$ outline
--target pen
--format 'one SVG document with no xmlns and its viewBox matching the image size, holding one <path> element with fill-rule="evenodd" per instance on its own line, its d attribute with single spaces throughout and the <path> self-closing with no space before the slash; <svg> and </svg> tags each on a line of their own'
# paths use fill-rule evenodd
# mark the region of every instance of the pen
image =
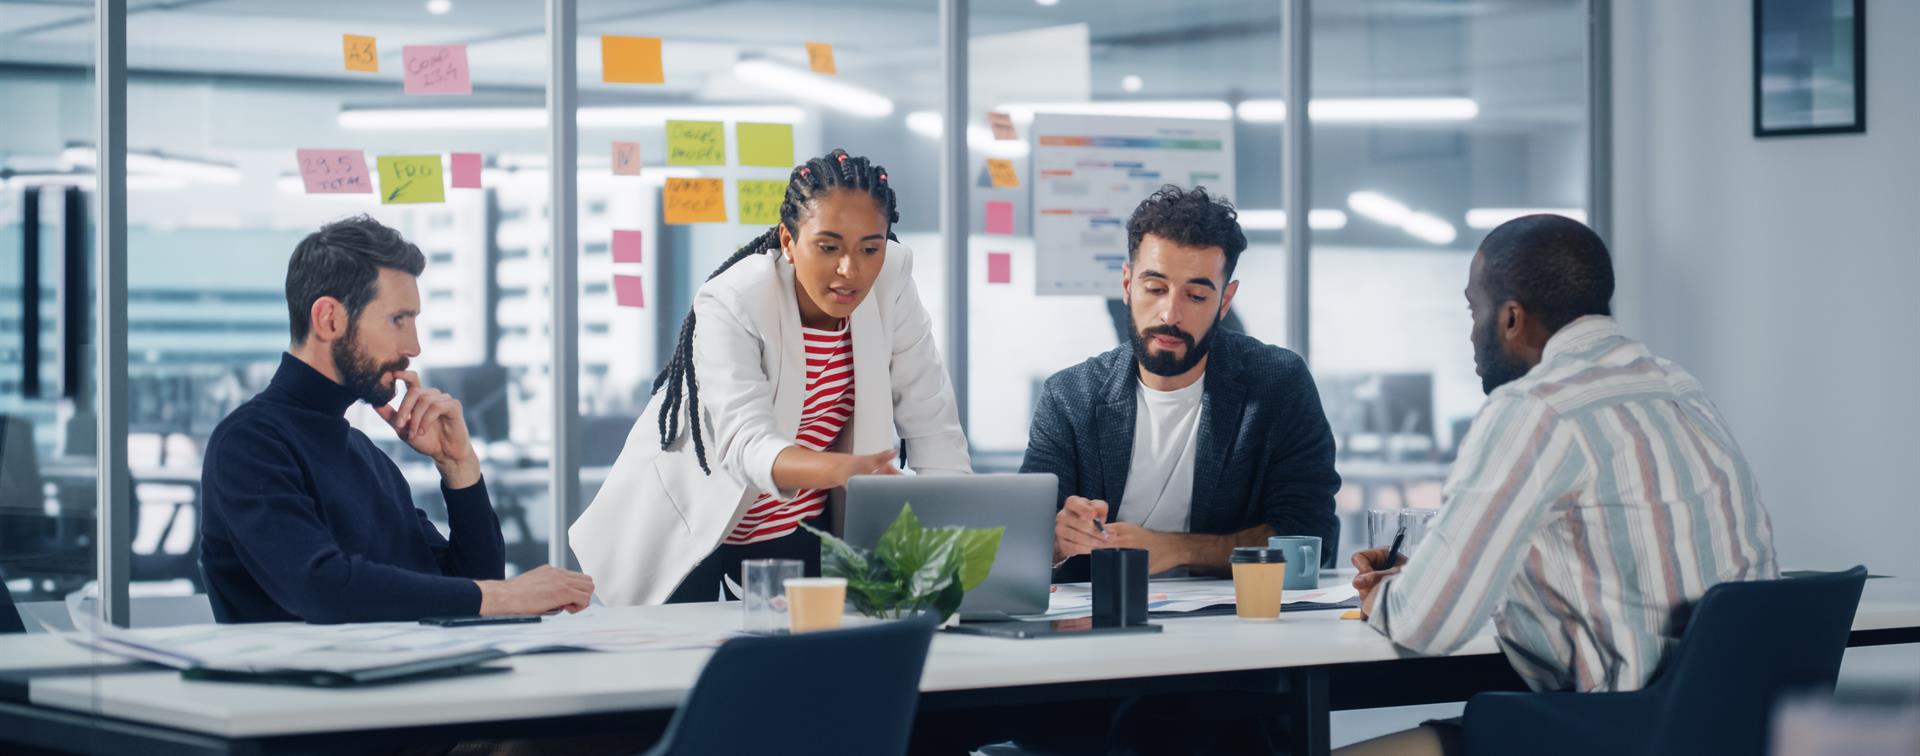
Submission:
<svg viewBox="0 0 1920 756">
<path fill-rule="evenodd" d="M 1103 521 L 1098 518 L 1094 518 L 1093 521 L 1098 531 L 1104 536 L 1106 532 Z"/>
<path fill-rule="evenodd" d="M 1392 568 L 1397 559 L 1407 531 L 1407 527 L 1403 523 L 1398 530 L 1387 555 L 1384 564 L 1376 566 L 1376 571 L 1383 571 Z"/>
</svg>

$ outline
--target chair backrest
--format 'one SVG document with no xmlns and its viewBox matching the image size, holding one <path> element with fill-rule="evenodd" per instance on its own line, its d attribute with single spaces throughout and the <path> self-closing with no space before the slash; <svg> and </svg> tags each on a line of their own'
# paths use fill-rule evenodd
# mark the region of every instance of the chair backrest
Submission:
<svg viewBox="0 0 1920 756">
<path fill-rule="evenodd" d="M 742 637 L 727 642 L 714 653 L 653 754 L 779 753 L 784 754 L 903 754 L 906 750 L 919 695 L 919 682 L 934 628 L 930 621 L 913 619 L 833 631 L 774 637 Z"/>
<path fill-rule="evenodd" d="M 1666 719 L 1660 746 L 1664 753 L 1764 753 L 1767 721 L 1780 694 L 1805 690 L 1832 692 L 1868 571 L 1860 566 L 1844 572 L 1779 580 L 1725 583 L 1711 587 L 1693 607 L 1685 632 L 1649 688 L 1665 698 Z"/>
<path fill-rule="evenodd" d="M 24 623 L 4 582 L 0 582 L 0 634 L 25 633 Z"/>
</svg>

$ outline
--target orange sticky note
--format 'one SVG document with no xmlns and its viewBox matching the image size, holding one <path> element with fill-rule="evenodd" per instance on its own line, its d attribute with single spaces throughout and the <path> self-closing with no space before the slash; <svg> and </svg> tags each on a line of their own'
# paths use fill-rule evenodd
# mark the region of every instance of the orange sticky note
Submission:
<svg viewBox="0 0 1920 756">
<path fill-rule="evenodd" d="M 1000 112 L 989 112 L 985 116 L 995 139 L 1001 141 L 1018 140 L 1017 132 L 1009 114 Z"/>
<path fill-rule="evenodd" d="M 661 46 L 661 39 L 657 37 L 644 37 L 601 35 L 603 73 L 603 82 L 653 84 L 664 83 Z"/>
<path fill-rule="evenodd" d="M 1339 619 L 1346 620 L 1360 620 L 1365 619 L 1359 610 L 1349 610 L 1342 613 Z"/>
<path fill-rule="evenodd" d="M 349 34 L 344 34 L 343 39 L 345 70 L 377 73 L 379 70 L 375 37 Z"/>
<path fill-rule="evenodd" d="M 805 45 L 808 55 L 810 67 L 815 73 L 830 74 L 837 74 L 832 45 L 828 43 L 807 42 Z"/>
<path fill-rule="evenodd" d="M 636 142 L 621 142 L 617 141 L 612 143 L 612 173 L 616 175 L 625 175 L 636 176 L 641 175 L 641 164 L 640 145 Z"/>
<path fill-rule="evenodd" d="M 724 223 L 726 219 L 724 196 L 724 181 L 719 178 L 668 178 L 664 185 L 665 222 L 669 224 L 683 224 L 717 222 Z"/>
<path fill-rule="evenodd" d="M 1005 159 L 988 159 L 986 162 L 992 188 L 1018 188 L 1020 185 L 1011 160 Z"/>
</svg>

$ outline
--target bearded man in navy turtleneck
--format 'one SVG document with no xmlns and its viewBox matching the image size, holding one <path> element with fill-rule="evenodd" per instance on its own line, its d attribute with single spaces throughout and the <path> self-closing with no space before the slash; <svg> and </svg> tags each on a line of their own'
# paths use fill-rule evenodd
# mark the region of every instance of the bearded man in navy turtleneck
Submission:
<svg viewBox="0 0 1920 756">
<path fill-rule="evenodd" d="M 286 282 L 292 344 L 268 388 L 224 419 L 209 439 L 203 473 L 202 563 L 215 616 L 221 622 L 300 621 L 323 623 L 414 620 L 433 616 L 529 614 L 586 608 L 593 582 L 583 574 L 545 566 L 506 580 L 503 541 L 457 399 L 422 384 L 408 364 L 420 351 L 415 322 L 421 308 L 417 282 L 425 257 L 398 233 L 365 215 L 330 223 L 304 239 L 291 256 Z M 441 479 L 451 535 L 443 535 L 413 503 L 409 485 L 394 462 L 343 417 L 356 401 L 367 401 L 409 447 L 433 460 Z M 407 387 L 403 401 L 389 407 L 402 383 Z"/>
</svg>

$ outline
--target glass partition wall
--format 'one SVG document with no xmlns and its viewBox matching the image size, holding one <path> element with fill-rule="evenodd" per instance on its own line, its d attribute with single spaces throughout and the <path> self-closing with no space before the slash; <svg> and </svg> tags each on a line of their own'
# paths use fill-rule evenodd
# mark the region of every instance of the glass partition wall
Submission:
<svg viewBox="0 0 1920 756">
<path fill-rule="evenodd" d="M 58 599 L 94 577 L 97 387 L 93 352 L 96 193 L 102 180 L 125 186 L 125 382 L 108 387 L 123 397 L 129 495 L 127 584 L 106 586 L 150 604 L 203 593 L 197 562 L 200 456 L 214 424 L 265 386 L 289 341 L 283 289 L 287 257 L 302 236 L 331 220 L 363 212 L 398 228 L 425 252 L 418 366 L 425 380 L 462 398 L 505 531 L 511 572 L 550 561 L 553 539 L 591 500 L 645 405 L 695 290 L 720 261 L 772 224 L 768 204 L 794 164 L 839 146 L 885 165 L 899 197 L 898 237 L 914 251 L 914 276 L 970 412 L 964 417 L 981 471 L 1018 467 L 1036 387 L 1051 373 L 1121 343 L 1130 324 L 1117 299 L 1126 213 L 1162 183 L 1204 186 L 1233 200 L 1250 239 L 1230 327 L 1307 353 L 1340 445 L 1341 507 L 1352 547 L 1363 508 L 1438 505 L 1438 479 L 1478 401 L 1460 294 L 1472 248 L 1493 224 L 1530 208 L 1581 215 L 1590 201 L 1585 0 L 1508 3 L 1311 2 L 1309 77 L 1310 176 L 1283 160 L 1282 137 L 1296 111 L 1281 85 L 1290 2 L 951 0 L 679 3 L 549 0 L 572 20 L 561 28 L 547 5 L 513 0 L 349 1 L 320 8 L 262 0 L 125 4 L 126 75 L 96 82 L 92 42 L 100 27 L 87 4 L 0 2 L 0 93 L 10 108 L 0 131 L 0 332 L 1 572 L 17 599 Z M 428 513 L 443 517 L 434 470 L 362 406 L 348 418 L 395 459 Z M 116 89 L 125 95 L 125 169 L 99 177 L 95 102 Z M 574 86 L 555 97 L 550 35 L 572 38 Z M 574 438 L 560 469 L 581 471 L 571 501 L 555 506 L 553 471 L 558 438 Z M 1303 186 L 1311 244 L 1289 238 L 1286 186 Z M 554 171 L 554 117 L 574 125 L 574 166 Z M 556 329 L 556 295 L 573 298 L 576 321 Z M 570 292 L 552 285 L 561 260 L 574 263 Z M 390 197 L 402 169 L 431 176 Z M 573 411 L 553 411 L 559 384 L 579 399 Z M 957 228 L 942 227 L 940 208 L 963 202 Z M 560 181 L 571 182 L 573 208 L 552 207 Z M 1290 292 L 1305 254 L 1307 302 Z M 942 37 L 943 21 L 964 21 L 965 38 Z M 965 318 L 966 343 L 948 338 L 956 318 Z M 1288 342 L 1303 323 L 1312 349 Z M 943 133 L 957 111 L 966 133 Z M 554 362 L 568 341 L 578 360 Z"/>
</svg>

